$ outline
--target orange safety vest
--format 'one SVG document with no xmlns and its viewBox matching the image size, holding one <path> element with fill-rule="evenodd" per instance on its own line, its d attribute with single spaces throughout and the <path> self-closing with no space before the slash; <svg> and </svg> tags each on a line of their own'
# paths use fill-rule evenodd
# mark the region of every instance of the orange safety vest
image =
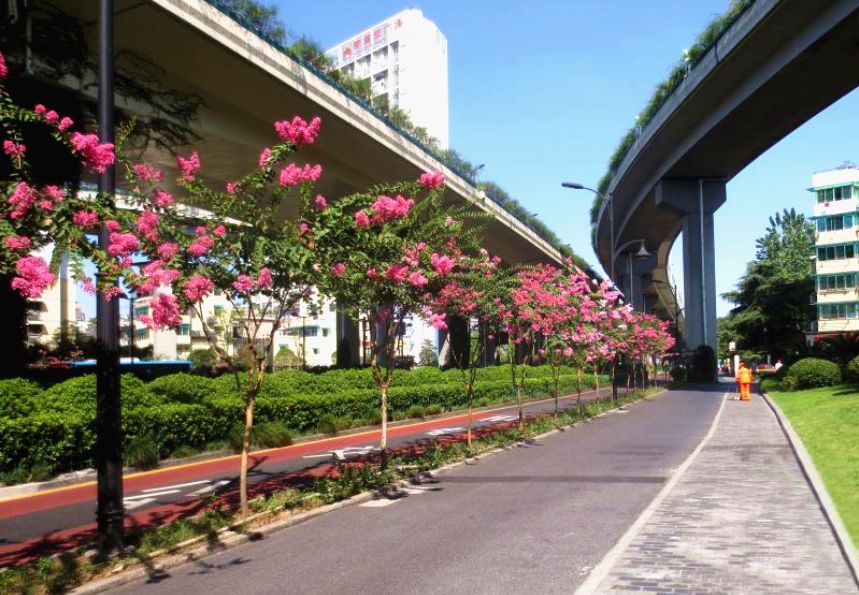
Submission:
<svg viewBox="0 0 859 595">
<path fill-rule="evenodd" d="M 738 370 L 736 378 L 736 382 L 743 384 L 747 383 L 751 383 L 752 379 L 751 370 L 747 368 L 743 367 Z"/>
</svg>

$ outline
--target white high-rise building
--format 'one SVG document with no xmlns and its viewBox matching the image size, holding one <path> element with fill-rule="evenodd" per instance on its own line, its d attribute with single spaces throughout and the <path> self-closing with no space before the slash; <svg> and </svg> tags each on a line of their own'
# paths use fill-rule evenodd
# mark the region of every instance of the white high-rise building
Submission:
<svg viewBox="0 0 859 595">
<path fill-rule="evenodd" d="M 386 96 L 389 104 L 407 112 L 415 125 L 426 129 L 429 135 L 437 138 L 442 149 L 449 147 L 449 120 L 447 40 L 435 23 L 427 19 L 419 9 L 407 9 L 357 34 L 328 50 L 326 54 L 334 67 L 360 80 L 369 80 L 374 98 Z"/>
<path fill-rule="evenodd" d="M 815 173 L 812 178 L 812 190 L 816 199 L 813 218 L 816 226 L 815 263 L 817 318 L 817 332 L 821 334 L 859 330 L 859 243 L 856 238 L 859 224 L 859 168 L 851 163 L 846 163 L 837 169 Z"/>
</svg>

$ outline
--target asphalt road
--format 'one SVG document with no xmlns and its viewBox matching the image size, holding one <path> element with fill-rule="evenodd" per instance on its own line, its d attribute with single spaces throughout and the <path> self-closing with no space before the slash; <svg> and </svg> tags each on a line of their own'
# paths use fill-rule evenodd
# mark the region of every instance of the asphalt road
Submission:
<svg viewBox="0 0 859 595">
<path fill-rule="evenodd" d="M 88 482 L 80 485 L 64 487 L 0 501 L 0 567 L 29 561 L 35 557 L 67 549 L 95 540 L 95 482 Z M 127 529 L 161 525 L 180 517 L 195 514 L 204 506 L 203 497 L 212 493 L 233 494 L 237 491 L 239 462 L 238 455 L 147 472 L 125 475 L 124 482 Z M 302 481 L 329 468 L 333 453 L 348 460 L 374 453 L 379 439 L 379 430 L 296 444 L 289 447 L 252 453 L 248 484 L 262 492 L 292 481 Z M 460 414 L 389 428 L 389 447 L 393 449 L 446 435 L 462 435 L 466 426 L 465 415 Z M 517 417 L 517 408 L 513 406 L 478 412 L 475 416 L 475 427 L 511 423 Z M 529 415 L 554 411 L 554 403 L 546 400 L 527 404 L 524 411 Z M 576 400 L 570 397 L 561 399 L 562 406 L 571 406 Z M 582 395 L 587 401 L 594 397 L 593 392 Z"/>
<path fill-rule="evenodd" d="M 674 470 L 703 439 L 721 402 L 721 392 L 672 391 L 576 428 L 440 474 L 435 483 L 416 486 L 410 495 L 394 500 L 381 499 L 325 515 L 251 543 L 181 566 L 162 576 L 123 587 L 119 592 L 150 594 L 204 592 L 210 595 L 281 593 L 571 593 L 653 499 Z"/>
</svg>

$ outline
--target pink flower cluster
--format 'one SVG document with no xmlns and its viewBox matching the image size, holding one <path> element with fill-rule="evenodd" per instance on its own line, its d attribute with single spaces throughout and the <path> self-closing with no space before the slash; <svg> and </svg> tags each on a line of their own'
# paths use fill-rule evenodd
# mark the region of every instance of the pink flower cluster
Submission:
<svg viewBox="0 0 859 595">
<path fill-rule="evenodd" d="M 174 199 L 172 195 L 160 189 L 155 189 L 153 196 L 153 201 L 155 205 L 160 208 L 165 208 L 170 206 L 174 203 Z"/>
<path fill-rule="evenodd" d="M 453 269 L 455 265 L 455 261 L 449 256 L 440 254 L 433 252 L 430 257 L 430 262 L 432 267 L 439 276 L 444 276 L 450 273 Z"/>
<path fill-rule="evenodd" d="M 126 257 L 139 250 L 140 245 L 139 240 L 132 232 L 126 232 L 112 231 L 109 235 L 108 253 L 113 256 L 122 257 Z"/>
<path fill-rule="evenodd" d="M 405 198 L 399 194 L 394 199 L 386 195 L 381 195 L 372 204 L 373 215 L 370 222 L 375 225 L 379 225 L 390 220 L 400 218 L 406 217 L 411 209 L 414 205 L 414 200 Z"/>
<path fill-rule="evenodd" d="M 111 143 L 100 143 L 97 135 L 93 134 L 84 134 L 77 132 L 73 132 L 69 139 L 75 152 L 80 154 L 83 160 L 84 165 L 96 173 L 102 173 L 115 162 L 115 156 L 114 145 Z"/>
<path fill-rule="evenodd" d="M 20 219 L 24 217 L 36 201 L 38 195 L 36 190 L 23 181 L 17 184 L 15 188 L 8 198 L 8 203 L 14 207 L 9 216 L 12 219 Z"/>
<path fill-rule="evenodd" d="M 266 266 L 260 269 L 257 281 L 245 274 L 240 274 L 232 284 L 233 288 L 238 292 L 242 294 L 250 294 L 254 289 L 259 288 L 263 289 L 271 287 L 272 281 L 271 272 Z"/>
<path fill-rule="evenodd" d="M 8 68 L 5 60 L 5 56 L 0 52 L 0 79 L 5 78 L 8 73 Z"/>
<path fill-rule="evenodd" d="M 16 236 L 8 236 L 5 241 L 5 245 L 8 249 L 17 251 L 18 250 L 27 250 L 31 246 L 31 242 L 30 238 L 23 236 Z"/>
<path fill-rule="evenodd" d="M 230 195 L 234 195 L 241 190 L 241 186 L 239 182 L 231 182 L 226 182 L 226 193 Z"/>
<path fill-rule="evenodd" d="M 321 118 L 315 117 L 308 123 L 298 116 L 295 116 L 291 122 L 287 120 L 274 122 L 274 127 L 279 137 L 283 140 L 291 143 L 296 146 L 314 143 L 319 133 L 321 126 Z"/>
<path fill-rule="evenodd" d="M 214 290 L 214 284 L 211 280 L 204 276 L 199 274 L 195 274 L 185 282 L 183 289 L 183 294 L 191 301 L 196 303 L 203 299 Z"/>
<path fill-rule="evenodd" d="M 15 158 L 23 156 L 26 151 L 25 145 L 6 139 L 3 143 L 3 149 L 6 154 L 11 157 Z"/>
<path fill-rule="evenodd" d="M 418 184 L 429 190 L 442 187 L 445 182 L 445 175 L 439 171 L 435 171 L 433 172 L 426 172 L 420 175 L 418 179 Z"/>
<path fill-rule="evenodd" d="M 160 183 L 163 179 L 163 172 L 151 166 L 142 163 L 138 163 L 133 166 L 133 170 L 138 179 L 148 183 Z"/>
<path fill-rule="evenodd" d="M 205 254 L 214 246 L 215 242 L 209 235 L 200 235 L 187 247 L 187 253 L 194 257 L 199 257 Z"/>
<path fill-rule="evenodd" d="M 144 266 L 142 271 L 143 275 L 141 280 L 135 285 L 137 292 L 141 295 L 148 295 L 154 292 L 160 287 L 164 286 L 169 287 L 179 278 L 180 274 L 178 270 L 165 268 L 165 263 L 160 260 L 156 260 Z"/>
<path fill-rule="evenodd" d="M 271 148 L 265 147 L 261 152 L 259 157 L 258 164 L 260 169 L 263 169 L 268 166 L 268 163 L 271 157 L 272 153 Z"/>
<path fill-rule="evenodd" d="M 327 201 L 323 195 L 317 195 L 314 200 L 314 208 L 318 211 L 325 211 L 328 207 Z"/>
<path fill-rule="evenodd" d="M 346 266 L 343 262 L 339 262 L 332 265 L 331 270 L 331 274 L 336 277 L 340 277 L 345 274 L 346 270 Z"/>
<path fill-rule="evenodd" d="M 159 217 L 157 213 L 150 211 L 145 211 L 139 215 L 136 224 L 137 228 L 147 240 L 154 242 L 158 241 L 159 237 L 158 227 Z"/>
<path fill-rule="evenodd" d="M 177 157 L 177 166 L 179 167 L 182 181 L 186 183 L 191 183 L 196 180 L 196 176 L 199 172 L 201 168 L 201 162 L 198 154 L 195 150 L 187 159 L 180 156 Z"/>
<path fill-rule="evenodd" d="M 322 173 L 322 169 L 321 165 L 312 165 L 306 164 L 303 168 L 299 167 L 292 162 L 281 170 L 279 177 L 279 183 L 283 186 L 294 186 L 300 183 L 310 181 L 317 181 Z"/>
<path fill-rule="evenodd" d="M 180 249 L 179 244 L 170 242 L 165 242 L 158 247 L 157 252 L 160 259 L 164 261 L 169 261 L 179 253 Z"/>
<path fill-rule="evenodd" d="M 19 259 L 15 265 L 17 276 L 13 277 L 11 285 L 13 289 L 17 290 L 22 296 L 29 298 L 37 298 L 41 296 L 44 290 L 54 284 L 56 277 L 50 270 L 47 264 L 43 258 L 36 256 L 26 256 Z"/>
<path fill-rule="evenodd" d="M 150 303 L 152 315 L 150 316 L 145 315 L 141 317 L 142 322 L 149 328 L 154 330 L 161 329 L 178 328 L 182 323 L 177 297 L 174 295 L 166 293 L 158 293 Z"/>
</svg>

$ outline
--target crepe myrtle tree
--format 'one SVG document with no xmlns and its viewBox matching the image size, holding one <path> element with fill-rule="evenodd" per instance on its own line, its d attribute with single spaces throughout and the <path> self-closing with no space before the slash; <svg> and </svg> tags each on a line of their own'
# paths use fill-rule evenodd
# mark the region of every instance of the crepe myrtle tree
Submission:
<svg viewBox="0 0 859 595">
<path fill-rule="evenodd" d="M 500 334 L 502 321 L 494 303 L 512 290 L 513 273 L 501 266 L 501 259 L 481 249 L 478 257 L 460 265 L 449 276 L 447 281 L 435 295 L 432 308 L 447 315 L 460 316 L 467 321 L 470 349 L 465 353 L 452 349 L 451 357 L 461 376 L 467 399 L 467 446 L 471 448 L 473 436 L 473 391 L 479 364 L 483 358 L 487 343 L 493 343 Z"/>
<path fill-rule="evenodd" d="M 267 359 L 286 312 L 311 295 L 310 288 L 326 276 L 316 250 L 318 240 L 307 234 L 309 224 L 317 227 L 317 238 L 325 235 L 318 217 L 327 207 L 327 199 L 314 193 L 313 183 L 320 178 L 321 165 L 299 165 L 290 159 L 299 146 L 313 144 L 321 128 L 319 117 L 307 121 L 298 117 L 273 123 L 278 142 L 260 152 L 257 167 L 242 177 L 217 189 L 207 186 L 201 177 L 202 163 L 197 153 L 177 158 L 179 191 L 175 197 L 163 184 L 163 173 L 147 164 L 123 160 L 133 195 L 125 224 L 107 221 L 115 230 L 111 235 L 108 251 L 127 266 L 133 254 L 143 254 L 149 262 L 137 273 L 127 272 L 126 281 L 140 295 L 152 295 L 151 312 L 143 321 L 152 328 L 177 328 L 181 323 L 181 312 L 193 309 L 213 350 L 234 374 L 237 391 L 244 404 L 240 481 L 240 505 L 242 514 L 248 514 L 247 471 L 256 400 L 265 380 Z M 240 315 L 233 322 L 241 337 L 238 346 L 229 350 L 204 315 L 203 301 L 218 289 Z M 284 219 L 285 205 L 295 205 L 297 219 Z"/>
<path fill-rule="evenodd" d="M 336 296 L 344 310 L 355 319 L 365 319 L 373 329 L 370 342 L 372 376 L 379 390 L 381 422 L 380 452 L 384 463 L 387 446 L 388 392 L 393 379 L 396 345 L 407 314 L 421 315 L 438 329 L 446 329 L 446 314 L 433 308 L 434 299 L 460 267 L 468 267 L 476 250 L 477 226 L 466 226 L 467 220 L 479 218 L 469 207 L 448 207 L 443 205 L 444 177 L 440 172 L 427 172 L 414 182 L 383 185 L 337 200 L 312 221 L 307 233 L 317 245 L 318 252 L 328 268 L 321 290 L 328 295 Z"/>
<path fill-rule="evenodd" d="M 521 428 L 524 424 L 524 417 L 522 395 L 528 368 L 526 364 L 532 362 L 541 355 L 536 352 L 537 338 L 555 335 L 555 329 L 562 324 L 567 311 L 571 305 L 570 298 L 556 282 L 559 272 L 558 268 L 545 263 L 518 270 L 511 291 L 496 299 L 496 308 L 504 330 L 513 346 L 511 357 L 511 375 L 517 398 L 519 423 Z"/>
<path fill-rule="evenodd" d="M 56 281 L 60 258 L 68 251 L 74 258 L 73 263 L 78 265 L 83 257 L 94 261 L 101 273 L 105 287 L 114 285 L 122 267 L 105 251 L 100 249 L 79 223 L 79 213 L 86 212 L 93 225 L 114 211 L 113 196 L 100 194 L 83 196 L 70 192 L 70 187 L 59 185 L 40 185 L 33 182 L 31 166 L 28 161 L 28 148 L 24 143 L 21 131 L 23 127 L 43 128 L 73 156 L 79 159 L 86 172 L 101 173 L 116 161 L 114 144 L 100 143 L 97 134 L 79 130 L 72 119 L 40 104 L 28 109 L 15 105 L 2 84 L 8 72 L 4 56 L 0 53 L 0 126 L 3 152 L 11 165 L 9 179 L 0 182 L 4 199 L 0 205 L 0 274 L 12 274 L 11 287 L 25 298 L 37 298 Z M 45 260 L 44 255 L 52 247 L 51 264 Z M 82 274 L 82 266 L 73 266 L 78 275 Z"/>
<path fill-rule="evenodd" d="M 583 370 L 587 362 L 587 352 L 588 346 L 600 340 L 600 335 L 594 329 L 594 322 L 600 313 L 598 303 L 594 298 L 591 278 L 568 259 L 556 274 L 546 278 L 547 290 L 566 297 L 566 305 L 562 309 L 549 305 L 550 311 L 543 316 L 552 327 L 552 333 L 545 336 L 543 350 L 543 358 L 551 367 L 553 382 L 553 395 L 555 399 L 555 415 L 559 413 L 559 388 L 562 366 L 569 365 L 576 370 L 577 407 L 581 407 L 581 386 Z"/>
</svg>

